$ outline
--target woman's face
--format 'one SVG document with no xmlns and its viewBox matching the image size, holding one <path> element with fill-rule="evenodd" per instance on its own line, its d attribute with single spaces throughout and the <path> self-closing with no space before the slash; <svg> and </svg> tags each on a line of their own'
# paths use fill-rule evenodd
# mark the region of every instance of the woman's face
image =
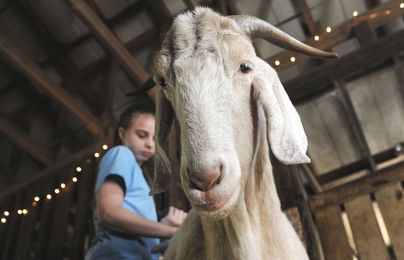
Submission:
<svg viewBox="0 0 404 260">
<path fill-rule="evenodd" d="M 127 129 L 119 128 L 119 136 L 123 145 L 128 147 L 134 154 L 138 163 L 141 164 L 148 159 L 154 155 L 155 149 L 154 137 L 155 131 L 155 119 L 154 115 L 146 114 L 138 114 L 140 115 L 132 116 L 131 123 Z"/>
</svg>

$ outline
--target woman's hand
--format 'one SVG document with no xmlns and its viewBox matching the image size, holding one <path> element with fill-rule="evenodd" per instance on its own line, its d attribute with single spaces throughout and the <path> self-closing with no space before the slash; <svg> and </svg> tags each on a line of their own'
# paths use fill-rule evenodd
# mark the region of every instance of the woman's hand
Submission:
<svg viewBox="0 0 404 260">
<path fill-rule="evenodd" d="M 174 207 L 170 207 L 169 210 L 168 214 L 163 218 L 162 218 L 160 222 L 170 226 L 176 227 L 180 227 L 182 224 L 187 215 L 187 213 L 181 210 Z"/>
</svg>

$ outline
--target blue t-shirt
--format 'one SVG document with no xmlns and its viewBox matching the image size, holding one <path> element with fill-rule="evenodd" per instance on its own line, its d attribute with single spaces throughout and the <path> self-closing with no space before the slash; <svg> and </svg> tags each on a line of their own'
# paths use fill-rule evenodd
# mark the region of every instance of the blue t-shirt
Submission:
<svg viewBox="0 0 404 260">
<path fill-rule="evenodd" d="M 130 149 L 124 146 L 116 146 L 108 151 L 103 157 L 100 162 L 98 175 L 95 187 L 95 192 L 97 193 L 108 175 L 112 174 L 121 176 L 125 182 L 126 190 L 123 203 L 123 207 L 135 213 L 148 220 L 157 222 L 157 216 L 154 201 L 152 197 L 149 194 L 150 189 L 144 177 L 141 169 L 137 163 L 134 155 Z M 147 237 L 140 237 L 151 257 L 155 259 L 156 255 L 151 255 L 150 249 L 159 243 L 159 239 Z"/>
</svg>

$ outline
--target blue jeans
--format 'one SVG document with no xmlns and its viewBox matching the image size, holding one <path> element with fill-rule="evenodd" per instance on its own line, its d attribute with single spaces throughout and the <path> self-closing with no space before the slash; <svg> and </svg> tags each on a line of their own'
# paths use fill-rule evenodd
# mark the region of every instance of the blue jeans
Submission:
<svg viewBox="0 0 404 260">
<path fill-rule="evenodd" d="M 100 260 L 121 259 L 144 260 L 157 260 L 159 256 L 151 254 L 144 244 L 140 239 L 127 239 L 112 235 L 107 230 L 103 229 L 99 231 L 85 257 L 85 260 Z"/>
</svg>

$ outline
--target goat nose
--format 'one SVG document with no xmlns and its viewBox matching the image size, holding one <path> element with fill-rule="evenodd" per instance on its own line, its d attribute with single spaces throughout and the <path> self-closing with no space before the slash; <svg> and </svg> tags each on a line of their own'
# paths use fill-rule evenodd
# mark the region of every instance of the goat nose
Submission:
<svg viewBox="0 0 404 260">
<path fill-rule="evenodd" d="M 196 175 L 192 175 L 190 179 L 193 184 L 194 184 L 196 189 L 203 191 L 208 191 L 212 189 L 214 185 L 218 183 L 221 175 L 221 169 L 222 168 L 218 167 L 210 171 L 203 174 Z"/>
</svg>

